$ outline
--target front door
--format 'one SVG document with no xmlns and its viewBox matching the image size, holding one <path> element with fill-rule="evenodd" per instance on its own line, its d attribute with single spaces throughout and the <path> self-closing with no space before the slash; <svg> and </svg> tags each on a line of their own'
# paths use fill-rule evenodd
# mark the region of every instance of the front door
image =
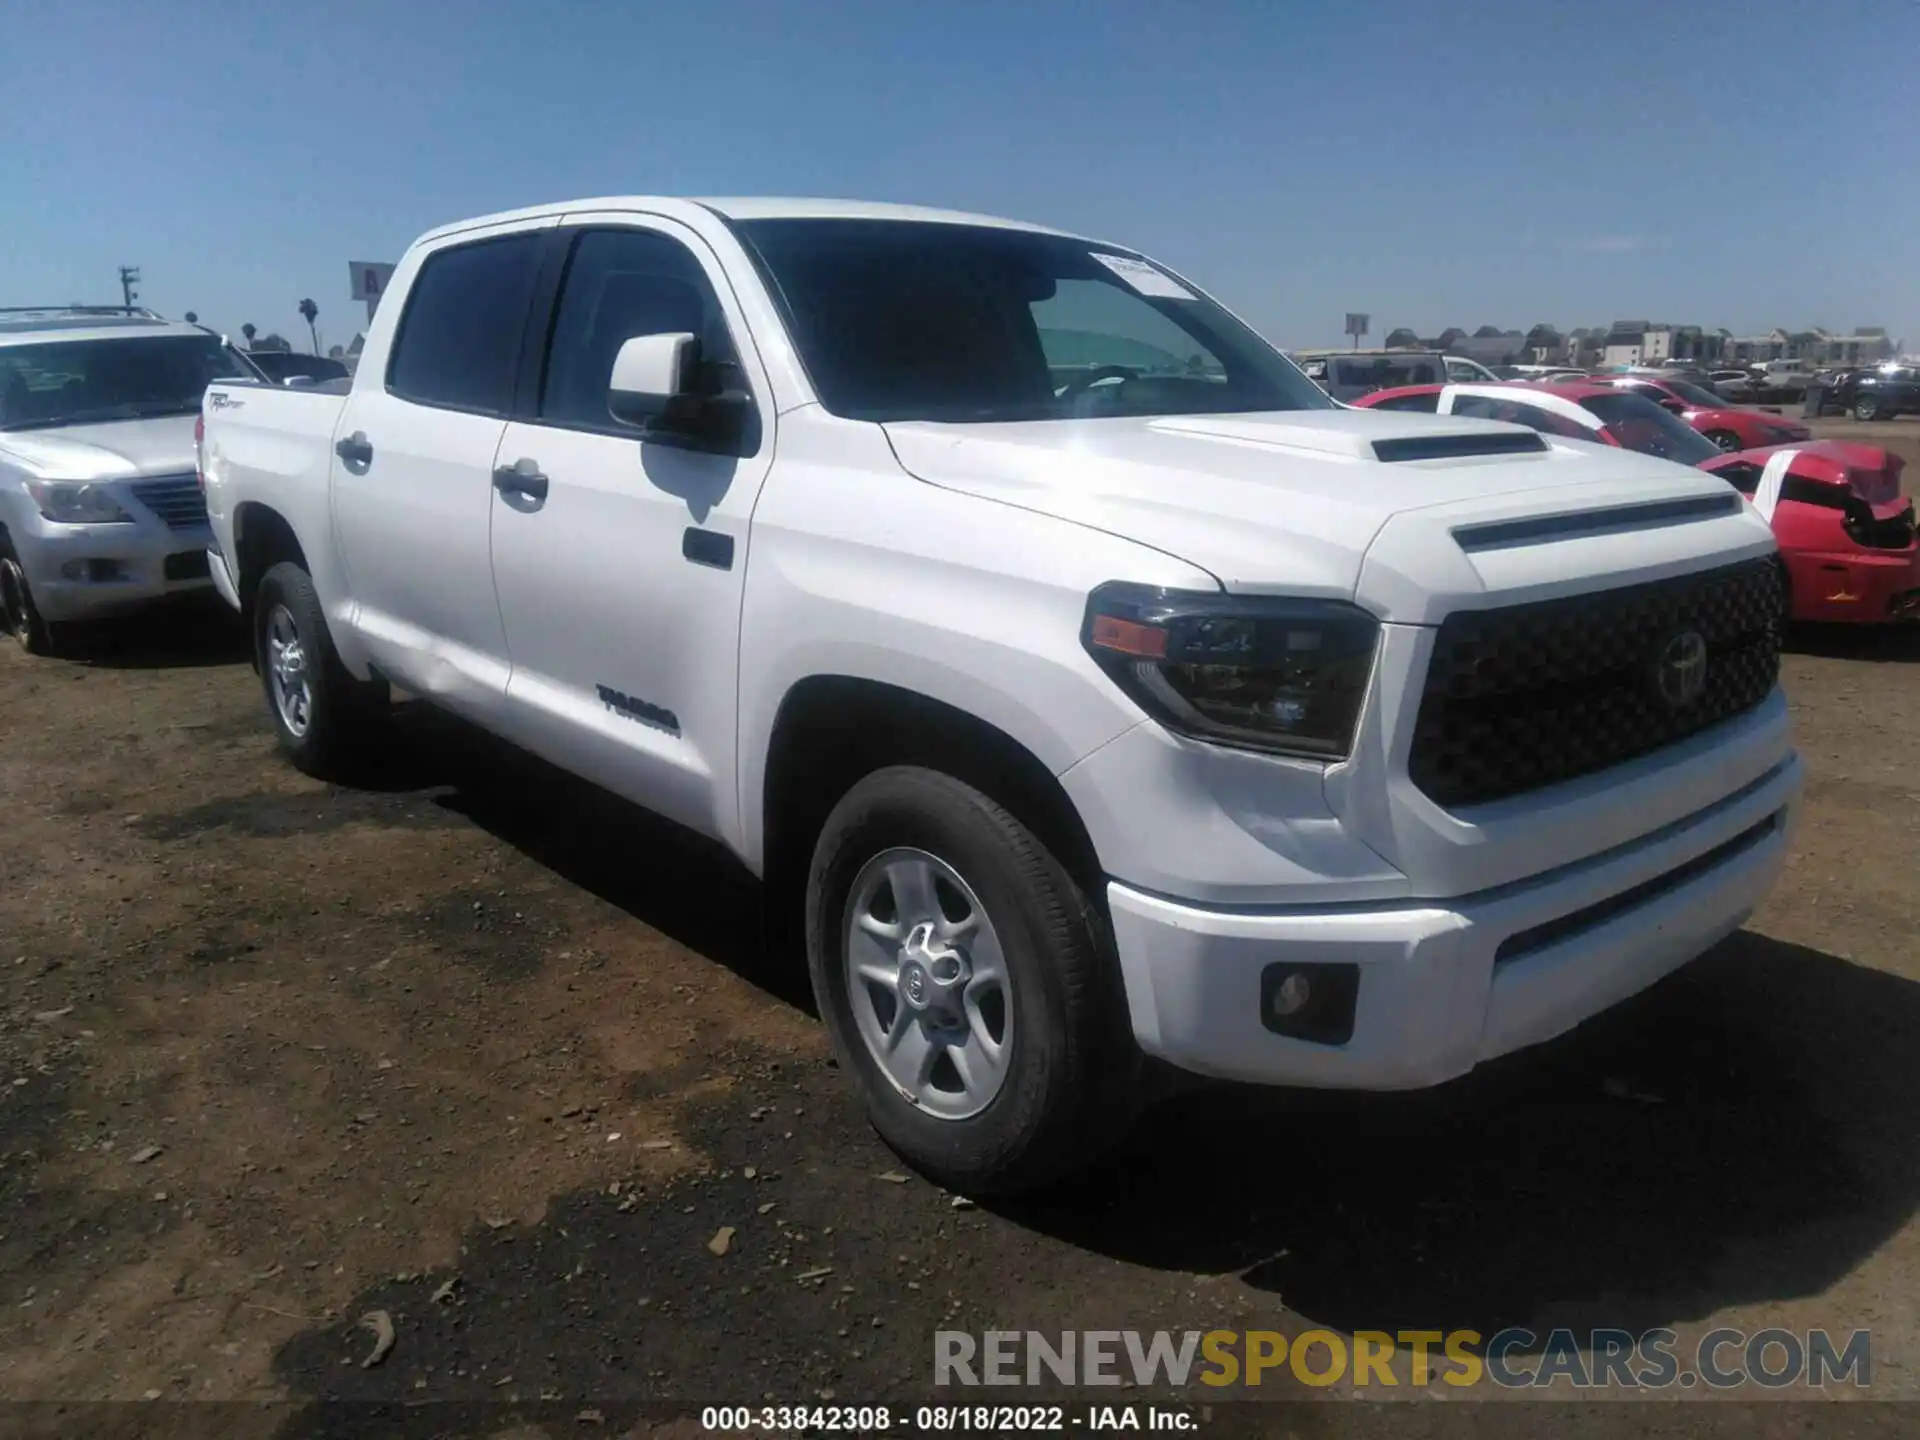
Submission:
<svg viewBox="0 0 1920 1440">
<path fill-rule="evenodd" d="M 665 219 L 619 214 L 570 220 L 567 258 L 536 396 L 505 429 L 497 464 L 545 482 L 495 491 L 492 530 L 493 574 L 511 662 L 506 716 L 516 739 L 606 786 L 709 836 L 734 842 L 739 832 L 735 781 L 738 639 L 750 517 L 771 458 L 773 415 L 769 387 L 724 274 L 697 235 Z M 700 338 L 703 373 L 715 384 L 754 395 L 757 420 L 739 454 L 714 453 L 656 439 L 611 419 L 607 402 L 612 363 L 623 341 L 636 336 L 683 332 Z"/>
</svg>

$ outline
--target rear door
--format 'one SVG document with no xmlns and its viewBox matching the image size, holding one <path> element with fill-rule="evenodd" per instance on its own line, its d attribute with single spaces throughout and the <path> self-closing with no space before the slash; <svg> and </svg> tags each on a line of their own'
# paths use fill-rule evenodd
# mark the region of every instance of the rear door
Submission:
<svg viewBox="0 0 1920 1440">
<path fill-rule="evenodd" d="M 335 531 L 353 598 L 351 621 L 377 668 L 407 689 L 469 713 L 492 714 L 504 700 L 508 674 L 506 644 L 491 571 L 492 471 L 511 405 L 543 237 L 558 222 L 556 218 L 455 237 L 425 253 L 404 293 L 405 305 L 381 373 L 360 376 L 340 419 L 332 495 Z"/>
<path fill-rule="evenodd" d="M 542 358 L 530 361 L 525 394 L 499 450 L 501 470 L 542 477 L 535 494 L 509 483 L 491 498 L 493 575 L 512 665 L 506 723 L 517 740 L 597 782 L 707 835 L 738 841 L 735 771 L 739 628 L 750 518 L 773 453 L 771 389 L 724 271 L 697 234 L 665 218 L 615 213 L 569 218 L 554 244 L 564 261 Z M 745 442 L 728 452 L 698 448 L 614 421 L 608 410 L 608 381 L 620 344 L 636 336 L 685 332 L 699 337 L 703 370 L 713 388 L 747 392 L 756 415 Z"/>
</svg>

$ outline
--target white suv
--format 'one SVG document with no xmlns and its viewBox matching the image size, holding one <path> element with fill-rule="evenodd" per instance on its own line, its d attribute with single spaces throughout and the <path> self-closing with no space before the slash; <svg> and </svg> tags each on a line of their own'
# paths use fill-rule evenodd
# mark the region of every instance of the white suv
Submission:
<svg viewBox="0 0 1920 1440">
<path fill-rule="evenodd" d="M 32 654 L 53 652 L 65 623 L 123 611 L 167 596 L 211 588 L 206 553 L 211 536 L 195 471 L 196 426 L 203 393 L 211 380 L 257 379 L 257 372 L 217 335 L 196 325 L 167 322 L 150 311 L 117 307 L 0 309 L 0 600 L 7 630 Z"/>
</svg>

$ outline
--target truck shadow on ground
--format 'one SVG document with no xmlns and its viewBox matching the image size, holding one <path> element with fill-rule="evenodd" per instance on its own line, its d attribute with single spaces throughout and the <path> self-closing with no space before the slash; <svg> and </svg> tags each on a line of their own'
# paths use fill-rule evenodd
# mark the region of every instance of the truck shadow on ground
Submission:
<svg viewBox="0 0 1920 1440">
<path fill-rule="evenodd" d="M 813 998 L 801 958 L 768 955 L 761 924 L 760 888 L 756 879 L 725 849 L 425 703 L 414 701 L 395 706 L 390 743 L 368 758 L 352 779 L 358 789 L 426 794 L 435 806 L 471 822 L 537 863 L 687 947 L 723 965 L 782 1002 L 812 1013 Z"/>
<path fill-rule="evenodd" d="M 1785 648 L 1791 653 L 1825 658 L 1887 663 L 1920 663 L 1920 624 L 1873 625 L 1820 624 L 1801 622 L 1789 626 L 1784 637 Z"/>
<path fill-rule="evenodd" d="M 499 1430 L 513 1418 L 568 1426 L 576 1406 L 595 1405 L 618 1434 L 621 1405 L 927 1397 L 936 1330 L 1330 1325 L 1343 1330 L 1677 1326 L 1725 1306 L 1803 1296 L 1830 1284 L 1885 1241 L 1911 1211 L 1916 1172 L 1911 1047 L 1919 987 L 1801 948 L 1747 935 L 1563 1046 L 1495 1066 L 1465 1083 L 1417 1096 L 1315 1097 L 1215 1088 L 1184 1095 L 1147 1119 L 1113 1160 L 1070 1187 L 1022 1204 L 956 1208 L 940 1190 L 904 1176 L 869 1131 L 843 1077 L 826 1063 L 775 1064 L 745 1047 L 713 1058 L 738 1079 L 730 1092 L 690 1104 L 677 1123 L 702 1164 L 667 1183 L 556 1195 L 539 1225 L 469 1231 L 453 1268 L 377 1282 L 277 1351 L 273 1371 L 291 1394 L 318 1403 L 289 1418 L 284 1435 L 437 1434 L 466 1405 Z M 354 1322 L 373 1309 L 392 1318 L 399 1343 L 379 1367 L 362 1368 L 372 1340 Z M 724 1256 L 709 1248 L 720 1226 L 733 1227 Z M 1190 1271 L 1218 1273 L 1227 1281 L 1195 1288 Z"/>
<path fill-rule="evenodd" d="M 103 669 L 153 670 L 216 667 L 246 661 L 250 643 L 242 620 L 216 597 L 172 602 L 117 618 L 77 623 L 62 629 L 58 653 L 63 660 Z"/>
<path fill-rule="evenodd" d="M 1147 1118 L 1114 1161 L 1078 1187 L 1013 1211 L 1025 1223 L 1102 1254 L 1159 1269 L 1238 1272 L 1297 1312 L 1342 1329 L 1549 1327 L 1558 1324 L 1644 1328 L 1698 1318 L 1725 1306 L 1816 1294 L 1849 1272 L 1908 1220 L 1920 1189 L 1920 1123 L 1909 1100 L 1920 1077 L 1920 985 L 1816 951 L 1744 931 L 1670 980 L 1553 1045 L 1504 1059 L 1434 1092 L 1375 1096 L 1213 1089 L 1172 1099 Z"/>
</svg>

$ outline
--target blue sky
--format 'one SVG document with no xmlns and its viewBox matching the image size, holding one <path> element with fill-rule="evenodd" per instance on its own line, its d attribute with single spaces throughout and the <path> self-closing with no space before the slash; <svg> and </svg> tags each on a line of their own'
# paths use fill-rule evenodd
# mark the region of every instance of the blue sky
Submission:
<svg viewBox="0 0 1920 1440">
<path fill-rule="evenodd" d="M 316 299 L 324 341 L 346 341 L 365 313 L 347 299 L 347 261 L 394 258 L 425 227 L 543 200 L 614 193 L 820 194 L 935 204 L 1014 215 L 1131 244 L 1192 275 L 1280 344 L 1338 343 L 1345 310 L 1370 311 L 1376 341 L 1391 327 L 1590 325 L 1628 316 L 1733 327 L 1882 324 L 1920 349 L 1920 174 L 1913 124 L 1920 93 L 1920 7 L 1906 0 L 1684 6 L 1616 1 L 1334 4 L 1265 0 L 729 3 L 253 3 L 246 0 L 0 5 L 0 303 L 117 299 L 116 266 L 140 264 L 145 304 L 299 336 L 298 298 Z"/>
</svg>

